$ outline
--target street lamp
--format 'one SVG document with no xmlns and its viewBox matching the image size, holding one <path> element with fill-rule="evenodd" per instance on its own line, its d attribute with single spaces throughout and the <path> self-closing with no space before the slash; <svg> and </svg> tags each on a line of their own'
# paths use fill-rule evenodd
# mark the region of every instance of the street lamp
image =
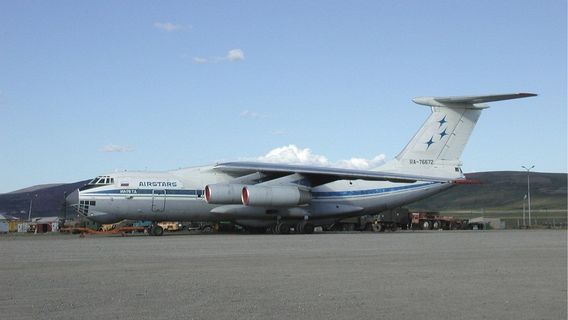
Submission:
<svg viewBox="0 0 568 320">
<path fill-rule="evenodd" d="M 525 205 L 527 198 L 527 194 L 525 194 L 523 198 L 523 203 L 522 201 L 523 205 L 523 228 L 526 228 L 525 210 Z"/>
<path fill-rule="evenodd" d="M 30 202 L 28 214 L 28 221 L 31 221 L 32 206 L 34 197 L 30 197 Z M 39 195 L 35 194 L 35 198 L 39 197 L 37 196 Z"/>
<path fill-rule="evenodd" d="M 530 186 L 530 170 L 534 168 L 535 167 L 533 164 L 532 166 L 528 168 L 524 166 L 522 166 L 527 172 L 527 187 L 528 207 L 528 217 L 529 227 L 533 226 L 532 225 L 531 218 L 531 205 Z"/>
</svg>

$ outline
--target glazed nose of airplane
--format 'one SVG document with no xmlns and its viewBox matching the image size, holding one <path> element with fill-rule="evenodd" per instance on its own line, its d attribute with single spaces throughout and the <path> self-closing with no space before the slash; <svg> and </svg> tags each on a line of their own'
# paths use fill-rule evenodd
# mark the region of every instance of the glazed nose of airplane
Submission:
<svg viewBox="0 0 568 320">
<path fill-rule="evenodd" d="M 77 206 L 79 202 L 79 193 L 78 189 L 76 189 L 67 196 L 66 199 L 67 206 Z"/>
</svg>

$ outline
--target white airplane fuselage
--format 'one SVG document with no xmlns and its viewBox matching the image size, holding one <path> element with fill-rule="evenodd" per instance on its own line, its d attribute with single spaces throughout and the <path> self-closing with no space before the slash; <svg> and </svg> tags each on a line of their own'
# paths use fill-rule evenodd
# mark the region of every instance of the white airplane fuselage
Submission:
<svg viewBox="0 0 568 320">
<path fill-rule="evenodd" d="M 242 212 L 216 213 L 211 210 L 227 205 L 206 203 L 203 186 L 220 183 L 230 183 L 235 177 L 215 171 L 211 165 L 166 172 L 123 172 L 106 175 L 113 178 L 115 183 L 97 186 L 79 191 L 79 208 L 88 208 L 82 212 L 92 220 L 102 223 L 112 223 L 125 219 L 159 221 L 232 221 L 246 225 L 251 224 L 255 225 L 272 224 L 276 217 L 296 219 L 304 219 L 307 207 L 319 204 L 334 204 L 360 207 L 364 210 L 352 214 L 348 213 L 329 214 L 317 213 L 309 215 L 309 220 L 334 220 L 354 215 L 375 214 L 383 210 L 399 207 L 404 204 L 416 201 L 449 188 L 453 184 L 424 181 L 418 181 L 414 183 L 396 183 L 384 181 L 340 180 L 312 188 L 313 197 L 309 206 L 298 206 L 296 210 L 282 210 L 277 213 L 266 212 L 267 208 L 250 207 Z"/>
</svg>

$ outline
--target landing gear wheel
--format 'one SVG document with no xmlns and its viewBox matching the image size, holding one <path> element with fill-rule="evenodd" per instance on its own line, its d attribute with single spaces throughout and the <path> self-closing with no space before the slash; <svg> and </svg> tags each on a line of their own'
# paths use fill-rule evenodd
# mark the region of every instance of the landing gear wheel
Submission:
<svg viewBox="0 0 568 320">
<path fill-rule="evenodd" d="M 314 225 L 310 223 L 305 223 L 303 226 L 302 230 L 304 234 L 312 234 L 314 231 Z"/>
<path fill-rule="evenodd" d="M 274 230 L 276 234 L 289 234 L 291 226 L 287 223 L 279 223 L 275 226 Z"/>
<path fill-rule="evenodd" d="M 422 226 L 422 229 L 425 230 L 429 230 L 431 225 L 429 221 L 424 221 L 421 226 Z"/>
<path fill-rule="evenodd" d="M 162 236 L 164 231 L 163 227 L 162 227 L 158 225 L 153 225 L 150 229 L 150 235 L 155 236 Z"/>
</svg>

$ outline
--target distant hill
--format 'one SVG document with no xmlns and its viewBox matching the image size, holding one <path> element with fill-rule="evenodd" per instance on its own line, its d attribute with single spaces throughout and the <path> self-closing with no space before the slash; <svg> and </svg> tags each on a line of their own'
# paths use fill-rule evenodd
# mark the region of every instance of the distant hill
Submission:
<svg viewBox="0 0 568 320">
<path fill-rule="evenodd" d="M 435 211 L 492 210 L 517 210 L 522 209 L 524 196 L 527 192 L 527 172 L 504 171 L 506 172 L 483 172 L 466 174 L 467 179 L 479 180 L 482 184 L 472 185 L 458 185 L 444 192 L 411 204 L 409 207 L 416 210 Z M 567 210 L 567 174 L 561 173 L 545 173 L 531 172 L 530 176 L 531 196 L 531 207 L 536 210 L 542 209 L 551 210 Z"/>
<path fill-rule="evenodd" d="M 424 200 L 410 204 L 408 207 L 414 210 L 427 211 L 454 211 L 477 210 L 519 210 L 522 206 L 522 200 L 526 192 L 527 185 L 526 172 L 481 172 L 466 174 L 467 178 L 481 181 L 480 185 L 458 185 L 444 192 Z M 53 216 L 63 216 L 62 207 L 65 195 L 86 184 L 89 180 L 66 184 L 53 184 L 36 186 L 0 195 L 0 212 L 27 219 L 30 202 L 33 196 L 32 217 Z M 567 188 L 567 174 L 561 173 L 536 173 L 531 173 L 531 199 L 533 209 L 566 210 L 568 197 Z"/>
<path fill-rule="evenodd" d="M 58 186 L 63 185 L 63 183 L 56 183 L 54 184 L 47 184 L 37 185 L 30 187 L 25 188 L 10 192 L 10 193 L 14 194 L 19 193 L 33 192 L 37 190 L 45 189 Z"/>
</svg>

